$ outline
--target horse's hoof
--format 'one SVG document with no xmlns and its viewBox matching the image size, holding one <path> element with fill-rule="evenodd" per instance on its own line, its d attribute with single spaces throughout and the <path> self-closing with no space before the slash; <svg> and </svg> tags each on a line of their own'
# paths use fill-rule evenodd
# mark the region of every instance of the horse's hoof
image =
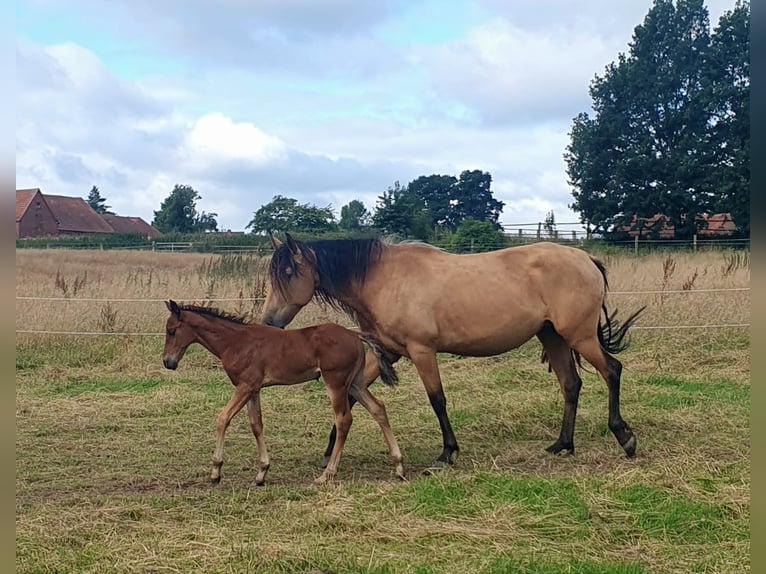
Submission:
<svg viewBox="0 0 766 574">
<path fill-rule="evenodd" d="M 449 468 L 450 464 L 440 460 L 436 460 L 430 466 L 423 470 L 423 475 L 433 475 L 438 473 L 442 471 L 446 468 Z"/>
<path fill-rule="evenodd" d="M 221 479 L 220 475 L 219 477 L 213 478 L 211 476 L 210 483 L 213 487 L 214 486 L 218 485 L 220 483 Z"/>
<path fill-rule="evenodd" d="M 627 458 L 634 458 L 635 454 L 637 443 L 635 436 L 631 436 L 628 440 L 623 446 L 623 448 L 626 454 Z"/>
<path fill-rule="evenodd" d="M 545 449 L 549 453 L 556 455 L 563 456 L 570 456 L 574 455 L 575 450 L 573 444 L 565 445 L 557 441 Z"/>
<path fill-rule="evenodd" d="M 320 467 L 324 469 L 325 468 L 326 468 L 329 462 L 330 457 L 328 456 L 324 456 L 321 461 L 320 463 Z"/>
</svg>

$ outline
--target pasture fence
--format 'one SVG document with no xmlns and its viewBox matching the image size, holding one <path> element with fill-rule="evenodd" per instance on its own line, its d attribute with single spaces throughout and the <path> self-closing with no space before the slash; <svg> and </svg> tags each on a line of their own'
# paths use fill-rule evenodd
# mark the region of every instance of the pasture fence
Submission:
<svg viewBox="0 0 766 574">
<path fill-rule="evenodd" d="M 27 301 L 79 303 L 164 303 L 167 299 L 133 298 L 46 297 L 42 296 L 16 296 L 16 301 Z M 750 287 L 731 288 L 671 290 L 609 291 L 609 297 L 615 296 L 689 295 L 717 293 L 726 294 L 750 292 Z M 29 334 L 75 336 L 164 336 L 163 332 L 106 332 L 84 331 L 61 331 L 29 329 L 16 329 L 16 334 Z M 723 323 L 682 324 L 670 325 L 635 325 L 630 329 L 649 331 L 730 328 L 748 328 L 752 325 L 748 322 L 731 322 Z M 183 297 L 178 300 L 199 301 L 208 304 L 222 302 L 263 302 L 266 297 L 250 297 L 222 298 L 207 295 L 199 297 Z M 345 325 L 353 330 L 355 325 Z"/>
</svg>

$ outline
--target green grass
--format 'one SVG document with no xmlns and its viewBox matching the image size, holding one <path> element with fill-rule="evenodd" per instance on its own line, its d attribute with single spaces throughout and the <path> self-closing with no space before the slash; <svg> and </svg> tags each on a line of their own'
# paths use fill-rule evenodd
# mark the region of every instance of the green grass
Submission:
<svg viewBox="0 0 766 574">
<path fill-rule="evenodd" d="M 607 386 L 594 374 L 584 373 L 575 436 L 577 456 L 554 457 L 543 451 L 558 435 L 563 405 L 555 378 L 539 362 L 539 345 L 533 342 L 511 353 L 488 359 L 443 357 L 442 369 L 450 414 L 461 449 L 457 465 L 433 476 L 423 474 L 441 447 L 438 425 L 411 363 L 397 362 L 401 383 L 395 390 L 376 384 L 371 390 L 383 401 L 405 457 L 408 482 L 395 482 L 378 426 L 358 407 L 335 483 L 319 488 L 312 486 L 333 418 L 322 382 L 263 390 L 263 419 L 272 464 L 265 487 L 255 487 L 256 447 L 244 414 L 236 416 L 226 437 L 222 483 L 214 488 L 207 483 L 215 417 L 231 395 L 231 385 L 217 363 L 204 349 L 191 349 L 175 373 L 161 367 L 161 340 L 89 340 L 48 346 L 33 341 L 17 345 L 16 396 L 16 571 L 21 572 L 132 572 L 141 571 L 305 573 L 506 573 L 610 573 L 741 572 L 749 570 L 749 382 L 747 374 L 709 375 L 717 356 L 705 365 L 695 357 L 671 371 L 657 371 L 652 358 L 666 350 L 645 337 L 623 356 L 622 414 L 638 434 L 638 456 L 628 461 L 607 426 Z M 736 338 L 721 337 L 708 345 L 723 356 L 744 352 Z"/>
</svg>

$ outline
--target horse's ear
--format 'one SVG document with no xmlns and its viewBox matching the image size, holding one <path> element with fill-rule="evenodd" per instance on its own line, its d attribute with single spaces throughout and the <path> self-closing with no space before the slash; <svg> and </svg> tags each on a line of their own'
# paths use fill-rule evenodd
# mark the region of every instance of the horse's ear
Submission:
<svg viewBox="0 0 766 574">
<path fill-rule="evenodd" d="M 177 303 L 173 300 L 166 301 L 166 305 L 169 311 L 175 315 L 180 318 L 180 314 L 181 312 L 180 308 Z"/>
<path fill-rule="evenodd" d="M 294 256 L 301 255 L 301 252 L 300 248 L 290 234 L 286 232 L 286 243 L 288 247 Z"/>
<path fill-rule="evenodd" d="M 274 250 L 277 250 L 282 244 L 281 240 L 280 242 L 276 237 L 272 236 L 274 235 L 270 232 L 268 233 L 271 244 Z"/>
</svg>

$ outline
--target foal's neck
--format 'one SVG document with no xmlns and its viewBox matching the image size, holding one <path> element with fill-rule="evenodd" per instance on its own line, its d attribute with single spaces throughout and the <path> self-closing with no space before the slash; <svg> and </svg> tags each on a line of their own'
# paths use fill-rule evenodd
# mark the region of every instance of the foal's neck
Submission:
<svg viewBox="0 0 766 574">
<path fill-rule="evenodd" d="M 266 328 L 256 324 L 242 324 L 218 318 L 196 315 L 195 324 L 198 342 L 210 352 L 220 359 L 224 352 L 245 343 L 249 346 L 257 345 L 258 337 L 252 337 L 258 334 L 261 329 Z M 247 332 L 248 336 L 244 337 Z"/>
</svg>

